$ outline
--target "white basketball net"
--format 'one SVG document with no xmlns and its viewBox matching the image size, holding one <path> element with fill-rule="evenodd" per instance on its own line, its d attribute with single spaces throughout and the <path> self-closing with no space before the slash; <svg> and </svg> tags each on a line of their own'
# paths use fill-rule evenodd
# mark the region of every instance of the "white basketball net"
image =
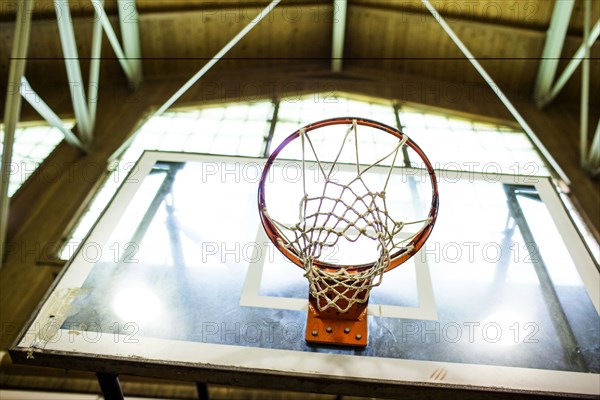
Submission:
<svg viewBox="0 0 600 400">
<path fill-rule="evenodd" d="M 302 262 L 308 279 L 310 292 L 316 300 L 320 311 L 333 308 L 342 313 L 347 312 L 354 304 L 367 302 L 371 288 L 380 284 L 384 272 L 390 263 L 390 254 L 399 249 L 412 250 L 412 246 L 405 245 L 423 230 L 431 219 L 407 222 L 397 221 L 388 213 L 386 201 L 386 190 L 398 153 L 409 139 L 405 135 L 390 152 L 382 158 L 361 170 L 358 161 L 357 123 L 354 119 L 352 124 L 345 133 L 343 142 L 330 170 L 326 172 L 317 155 L 309 135 L 303 130 L 299 131 L 302 144 L 303 187 L 304 195 L 299 204 L 300 213 L 299 222 L 292 226 L 286 225 L 271 219 L 278 227 L 287 244 L 280 237 L 279 244 L 295 251 Z M 359 271 L 349 271 L 342 266 L 333 272 L 324 270 L 314 266 L 314 261 L 320 259 L 325 249 L 334 247 L 341 240 L 355 242 L 363 236 L 377 242 L 377 249 L 379 256 L 372 267 Z M 356 147 L 356 175 L 348 182 L 344 184 L 331 180 L 331 173 L 339 159 L 350 132 L 354 132 Z M 306 190 L 305 155 L 305 142 L 310 145 L 320 171 L 323 175 L 324 183 L 321 196 L 309 197 Z M 390 157 L 394 157 L 384 185 L 380 191 L 373 191 L 368 188 L 363 178 L 366 172 Z M 420 223 L 424 224 L 419 231 L 409 236 L 404 235 L 400 239 L 399 234 L 405 226 Z M 332 196 L 332 192 L 339 194 Z"/>
</svg>

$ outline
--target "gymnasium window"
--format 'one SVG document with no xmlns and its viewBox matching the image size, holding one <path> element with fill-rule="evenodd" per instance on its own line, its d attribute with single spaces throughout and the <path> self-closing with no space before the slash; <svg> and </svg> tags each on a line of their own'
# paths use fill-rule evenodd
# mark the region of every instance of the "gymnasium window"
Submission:
<svg viewBox="0 0 600 400">
<path fill-rule="evenodd" d="M 61 259 L 69 259 L 91 229 L 139 157 L 146 150 L 249 156 L 259 157 L 264 154 L 265 141 L 268 135 L 274 107 L 271 101 L 244 104 L 238 103 L 206 108 L 168 112 L 156 117 L 151 117 L 140 129 L 129 147 L 120 158 L 102 185 L 64 244 L 59 255 Z"/>
<path fill-rule="evenodd" d="M 510 127 L 440 114 L 428 113 L 415 109 L 404 108 L 399 111 L 399 120 L 403 127 L 403 131 L 422 148 L 436 169 L 447 170 L 454 170 L 530 176 L 551 176 L 544 162 L 527 136 L 523 132 Z"/>
<path fill-rule="evenodd" d="M 332 98 L 315 94 L 294 101 L 284 100 L 280 102 L 272 143 L 270 150 L 272 151 L 288 136 L 299 128 L 313 122 L 335 117 L 347 117 L 356 116 L 377 121 L 392 126 L 396 127 L 395 109 L 391 104 L 367 102 L 341 97 Z M 336 138 L 328 140 L 327 136 L 320 135 L 312 140 L 317 148 L 327 148 L 332 149 L 339 148 L 340 144 L 336 142 Z M 373 146 L 372 141 L 362 140 L 361 146 Z M 301 159 L 301 153 L 296 156 Z"/>
<path fill-rule="evenodd" d="M 11 165 L 8 194 L 11 198 L 17 191 L 34 172 L 63 139 L 63 134 L 57 129 L 51 126 L 44 124 L 25 124 L 15 129 L 15 135 Z M 4 127 L 1 131 L 0 153 L 2 152 L 4 140 Z M 69 130 L 74 124 L 68 122 L 66 126 Z"/>
<path fill-rule="evenodd" d="M 397 127 L 399 122 L 403 129 L 426 153 L 437 169 L 494 172 L 513 174 L 547 176 L 549 172 L 532 144 L 524 133 L 510 127 L 409 108 L 396 109 L 391 103 L 365 101 L 343 96 L 333 97 L 317 94 L 295 99 L 282 99 L 277 108 L 271 100 L 252 103 L 239 103 L 167 112 L 160 116 L 150 118 L 140 129 L 131 145 L 123 154 L 68 237 L 60 253 L 60 258 L 68 259 L 83 240 L 113 196 L 123 179 L 144 150 L 152 150 L 264 157 L 299 127 L 318 120 L 335 117 L 359 116 Z M 380 146 L 386 145 L 367 138 L 361 146 Z M 335 146 L 339 143 L 326 143 L 327 139 L 323 137 L 318 146 Z"/>
</svg>

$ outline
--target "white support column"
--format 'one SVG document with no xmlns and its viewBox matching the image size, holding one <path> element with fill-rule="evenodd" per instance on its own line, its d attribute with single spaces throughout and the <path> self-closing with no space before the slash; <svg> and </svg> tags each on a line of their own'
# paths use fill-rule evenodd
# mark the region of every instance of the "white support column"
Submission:
<svg viewBox="0 0 600 400">
<path fill-rule="evenodd" d="M 68 1 L 60 0 L 54 0 L 57 16 L 57 20 L 62 48 L 65 62 L 73 106 L 78 130 L 81 134 L 82 140 L 86 143 L 91 143 L 92 139 L 92 132 L 89 113 L 87 106 L 84 83 L 82 78 L 71 15 L 70 14 Z"/>
<path fill-rule="evenodd" d="M 119 18 L 124 51 L 132 71 L 132 79 L 131 83 L 134 87 L 138 87 L 141 83 L 143 79 L 142 71 L 141 50 L 139 32 L 139 22 L 138 13 L 136 5 L 136 0 L 118 0 L 118 4 Z"/>
<path fill-rule="evenodd" d="M 150 116 L 158 116 L 165 112 L 170 107 L 190 88 L 204 75 L 229 51 L 250 31 L 265 17 L 282 1 L 280 0 L 274 0 L 266 7 L 251 21 L 233 38 L 208 62 L 178 90 L 159 108 Z M 141 120 L 134 132 L 111 156 L 108 161 L 109 165 L 118 159 L 121 155 L 131 144 L 135 138 L 136 133 L 142 123 Z"/>
<path fill-rule="evenodd" d="M 21 96 L 18 88 L 25 70 L 27 53 L 28 50 L 32 8 L 33 0 L 24 0 L 19 3 L 16 16 L 15 31 L 12 48 L 4 114 L 4 135 L 2 157 L 0 187 L 0 268 L 2 267 L 4 260 L 9 211 L 9 201 L 8 193 L 15 131 L 21 108 Z"/>
<path fill-rule="evenodd" d="M 25 77 L 21 78 L 20 92 L 23 98 L 51 125 L 62 132 L 67 142 L 87 153 L 87 148 L 71 130 L 66 127 L 60 118 L 43 100 L 35 91 L 31 86 Z"/>
<path fill-rule="evenodd" d="M 119 62 L 127 78 L 131 85 L 134 86 L 135 77 L 131 66 L 115 32 L 109 20 L 106 12 L 103 6 L 99 0 L 91 0 L 97 13 L 97 16 L 103 28 Z"/>
<path fill-rule="evenodd" d="M 589 99 L 590 77 L 590 47 L 586 46 L 582 63 L 581 99 L 580 122 L 580 162 L 582 167 L 586 168 L 588 163 L 588 138 L 589 116 Z M 591 17 L 591 0 L 584 0 L 584 11 L 583 42 L 587 43 L 590 35 Z"/>
<path fill-rule="evenodd" d="M 596 170 L 600 169 L 600 119 L 599 119 L 594 136 L 592 143 L 588 160 L 588 163 L 590 170 Z"/>
<path fill-rule="evenodd" d="M 20 92 L 24 99 L 50 124 L 62 132 L 67 142 L 79 148 L 84 151 L 88 151 L 85 147 L 74 133 L 70 129 L 66 128 L 59 116 L 50 108 L 32 88 L 24 75 L 21 79 Z"/>
<path fill-rule="evenodd" d="M 342 68 L 345 37 L 345 33 L 347 16 L 347 0 L 333 0 L 333 22 L 332 45 L 332 72 L 341 72 Z"/>
<path fill-rule="evenodd" d="M 548 163 L 554 170 L 566 185 L 570 185 L 570 180 L 539 139 L 533 130 L 491 77 L 476 59 L 467 47 L 460 39 L 428 0 L 421 0 L 425 6 L 465 56 L 494 92 L 520 125 L 529 138 L 535 145 Z"/>
<path fill-rule="evenodd" d="M 540 99 L 547 95 L 553 84 L 562 50 L 575 2 L 575 0 L 556 0 L 552 17 L 549 28 L 546 35 L 546 40 L 538 72 L 536 84 L 534 91 L 534 99 Z"/>
<path fill-rule="evenodd" d="M 94 23 L 93 33 L 91 47 L 91 56 L 88 87 L 88 96 L 87 103 L 91 127 L 94 129 L 98 99 L 99 81 L 102 41 L 102 27 L 99 15 L 102 11 L 100 9 L 96 9 L 96 19 Z M 105 0 L 99 0 L 100 5 L 102 6 Z"/>
<path fill-rule="evenodd" d="M 539 107 L 543 108 L 552 102 L 564 87 L 575 71 L 583 59 L 585 54 L 586 48 L 591 48 L 600 35 L 600 18 L 595 24 L 591 31 L 587 41 L 584 41 L 578 49 L 575 54 L 558 79 L 550 92 L 546 97 L 539 99 Z"/>
</svg>

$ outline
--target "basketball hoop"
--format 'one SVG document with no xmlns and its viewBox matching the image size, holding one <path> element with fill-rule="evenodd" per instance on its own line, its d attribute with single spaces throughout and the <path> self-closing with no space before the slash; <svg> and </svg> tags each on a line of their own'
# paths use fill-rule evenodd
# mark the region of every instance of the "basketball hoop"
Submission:
<svg viewBox="0 0 600 400">
<path fill-rule="evenodd" d="M 367 306 L 371 289 L 380 284 L 384 273 L 400 265 L 419 251 L 431 233 L 437 216 L 438 204 L 438 189 L 434 170 L 424 153 L 409 137 L 398 130 L 377 122 L 358 118 L 335 118 L 307 125 L 286 138 L 267 160 L 259 185 L 258 200 L 260 217 L 266 233 L 275 246 L 290 260 L 304 270 L 309 283 L 309 306 L 306 333 L 306 342 L 356 346 L 367 346 Z M 395 165 L 399 154 L 406 154 L 407 147 L 416 153 L 425 167 L 431 186 L 431 202 L 427 204 L 427 212 L 423 218 L 402 222 L 387 203 L 391 179 L 402 175 L 403 169 Z M 287 224 L 268 212 L 266 198 L 266 186 L 276 160 L 296 139 L 300 139 L 302 192 L 294 208 L 299 211 L 298 220 Z M 357 243 L 366 241 L 373 250 L 373 258 L 368 262 L 333 263 L 328 257 L 328 249 L 340 247 L 348 253 Z M 369 158 L 359 152 L 359 127 L 369 135 L 388 133 L 384 141 L 390 145 L 382 155 L 366 163 L 358 161 Z M 312 137 L 319 132 L 327 135 L 334 131 L 341 135 L 341 146 L 327 162 L 318 156 Z M 345 168 L 346 179 L 343 183 L 333 176 L 333 171 L 341 166 Z M 349 150 L 353 159 L 351 164 L 344 160 L 352 141 L 355 145 Z M 311 168 L 318 176 L 318 182 L 311 182 L 308 178 Z M 403 230 L 407 226 L 419 228 L 407 235 Z M 370 177 L 377 169 L 379 181 Z M 381 187 L 370 188 L 375 183 Z"/>
</svg>

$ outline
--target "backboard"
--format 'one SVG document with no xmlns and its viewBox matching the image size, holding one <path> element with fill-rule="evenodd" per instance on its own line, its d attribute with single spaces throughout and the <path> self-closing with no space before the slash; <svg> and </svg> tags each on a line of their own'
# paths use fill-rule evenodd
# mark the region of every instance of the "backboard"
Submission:
<svg viewBox="0 0 600 400">
<path fill-rule="evenodd" d="M 300 384 L 298 379 L 326 386 L 335 381 L 349 384 L 322 389 L 358 394 L 387 395 L 408 387 L 597 396 L 600 392 L 600 289 L 598 268 L 571 221 L 549 179 L 468 172 L 437 171 L 441 205 L 436 226 L 424 247 L 409 261 L 384 275 L 383 283 L 370 293 L 368 346 L 360 349 L 307 345 L 304 339 L 308 286 L 302 270 L 284 258 L 270 242 L 260 224 L 256 202 L 258 182 L 265 159 L 172 153 L 145 152 L 83 245 L 78 250 L 11 351 L 14 361 L 59 367 L 134 373 L 185 379 L 202 378 L 210 382 L 249 384 L 239 377 L 245 374 L 276 374 L 281 385 Z M 298 179 L 299 160 L 290 160 L 276 166 L 289 182 Z M 411 178 L 407 186 L 418 195 L 420 170 L 400 167 L 394 172 Z M 322 390 L 313 385 L 300 390 Z"/>
</svg>

